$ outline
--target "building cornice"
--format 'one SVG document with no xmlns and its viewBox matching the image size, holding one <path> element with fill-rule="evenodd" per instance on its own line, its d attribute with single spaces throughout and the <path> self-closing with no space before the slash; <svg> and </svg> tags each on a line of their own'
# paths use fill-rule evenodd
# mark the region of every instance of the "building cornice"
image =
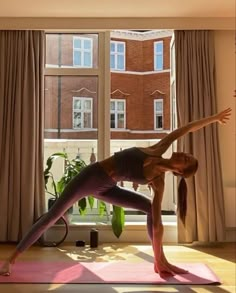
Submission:
<svg viewBox="0 0 236 293">
<path fill-rule="evenodd" d="M 126 39 L 139 41 L 143 41 L 161 38 L 170 37 L 173 35 L 173 30 L 149 30 L 145 31 L 129 30 L 114 30 L 112 31 L 111 32 L 111 38 Z"/>
</svg>

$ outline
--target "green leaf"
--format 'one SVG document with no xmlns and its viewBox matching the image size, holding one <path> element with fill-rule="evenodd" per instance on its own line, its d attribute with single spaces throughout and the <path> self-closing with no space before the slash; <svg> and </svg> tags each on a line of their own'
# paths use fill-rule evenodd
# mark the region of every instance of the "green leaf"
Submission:
<svg viewBox="0 0 236 293">
<path fill-rule="evenodd" d="M 117 238 L 119 238 L 123 230 L 124 226 L 125 219 L 124 210 L 122 207 L 120 207 L 113 205 L 112 225 L 113 232 Z"/>
<path fill-rule="evenodd" d="M 88 196 L 88 200 L 90 208 L 93 209 L 94 204 L 94 200 L 95 201 L 93 196 Z"/>
<path fill-rule="evenodd" d="M 65 176 L 62 176 L 64 177 L 60 177 L 62 178 L 57 182 L 56 187 L 57 192 L 60 194 L 62 193 L 65 188 L 65 187 L 67 184 Z"/>
<path fill-rule="evenodd" d="M 86 198 L 82 198 L 82 199 L 78 201 L 79 211 L 81 215 L 84 215 L 86 212 L 86 207 L 87 205 Z"/>
<path fill-rule="evenodd" d="M 67 159 L 67 157 L 68 157 L 66 153 L 57 152 L 59 153 L 55 153 L 48 157 L 48 158 L 46 162 L 47 167 L 44 172 L 45 173 L 46 173 L 50 170 L 55 159 L 60 158 L 58 157 L 62 158 Z"/>
<path fill-rule="evenodd" d="M 106 211 L 106 204 L 102 201 L 99 200 L 98 203 L 99 215 L 102 216 L 103 216 Z"/>
</svg>

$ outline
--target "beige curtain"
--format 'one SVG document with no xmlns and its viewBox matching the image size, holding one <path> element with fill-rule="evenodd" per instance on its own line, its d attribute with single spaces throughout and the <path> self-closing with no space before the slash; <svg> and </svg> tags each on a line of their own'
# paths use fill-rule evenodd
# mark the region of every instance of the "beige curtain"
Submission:
<svg viewBox="0 0 236 293">
<path fill-rule="evenodd" d="M 187 179 L 188 193 L 188 208 L 185 229 L 182 224 L 178 220 L 178 234 L 179 242 L 191 242 L 195 241 L 206 242 L 224 241 L 225 233 L 224 200 L 223 192 L 221 166 L 218 138 L 217 125 L 215 124 L 183 137 L 178 143 L 178 150 L 191 153 L 199 160 L 199 168 L 197 173 L 194 178 Z M 179 127 L 191 121 L 216 113 L 215 73 L 214 56 L 214 38 L 213 31 L 175 31 L 176 72 L 176 95 L 178 122 Z"/>
<path fill-rule="evenodd" d="M 44 198 L 43 163 L 43 114 L 44 110 L 43 97 L 44 88 L 43 84 L 44 54 L 45 36 L 43 31 L 0 31 L 0 167 L 0 242 L 18 241 L 26 232 L 35 220 L 44 210 L 45 205 Z"/>
</svg>

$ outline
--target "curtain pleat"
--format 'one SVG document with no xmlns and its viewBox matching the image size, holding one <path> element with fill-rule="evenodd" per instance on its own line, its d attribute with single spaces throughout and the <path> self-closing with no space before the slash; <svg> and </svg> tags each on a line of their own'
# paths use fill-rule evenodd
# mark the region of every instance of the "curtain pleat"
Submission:
<svg viewBox="0 0 236 293">
<path fill-rule="evenodd" d="M 43 170 L 43 147 L 44 113 L 44 79 L 43 75 L 44 65 L 45 35 L 43 31 L 0 31 L 0 167 L 0 186 L 1 190 L 0 197 L 0 242 L 16 241 L 20 240 L 37 218 L 44 212 L 45 204 Z"/>
<path fill-rule="evenodd" d="M 187 179 L 188 195 L 188 208 L 185 228 L 178 220 L 178 238 L 179 242 L 191 242 L 195 241 L 206 242 L 224 241 L 225 237 L 225 226 L 224 203 L 221 163 L 217 125 L 213 124 L 182 138 L 178 143 L 178 151 L 184 151 L 192 154 L 199 160 L 199 168 L 194 178 Z M 178 122 L 179 127 L 191 121 L 199 119 L 216 113 L 215 72 L 214 47 L 213 31 L 175 31 L 176 73 L 176 98 Z"/>
</svg>

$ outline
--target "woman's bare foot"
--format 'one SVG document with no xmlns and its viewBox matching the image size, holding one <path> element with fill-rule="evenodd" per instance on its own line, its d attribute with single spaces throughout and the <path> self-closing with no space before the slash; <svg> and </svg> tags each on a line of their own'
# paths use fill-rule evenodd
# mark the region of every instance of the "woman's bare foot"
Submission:
<svg viewBox="0 0 236 293">
<path fill-rule="evenodd" d="M 5 276 L 10 276 L 11 272 L 11 265 L 9 261 L 5 261 L 1 267 L 0 270 L 0 275 Z"/>
</svg>

